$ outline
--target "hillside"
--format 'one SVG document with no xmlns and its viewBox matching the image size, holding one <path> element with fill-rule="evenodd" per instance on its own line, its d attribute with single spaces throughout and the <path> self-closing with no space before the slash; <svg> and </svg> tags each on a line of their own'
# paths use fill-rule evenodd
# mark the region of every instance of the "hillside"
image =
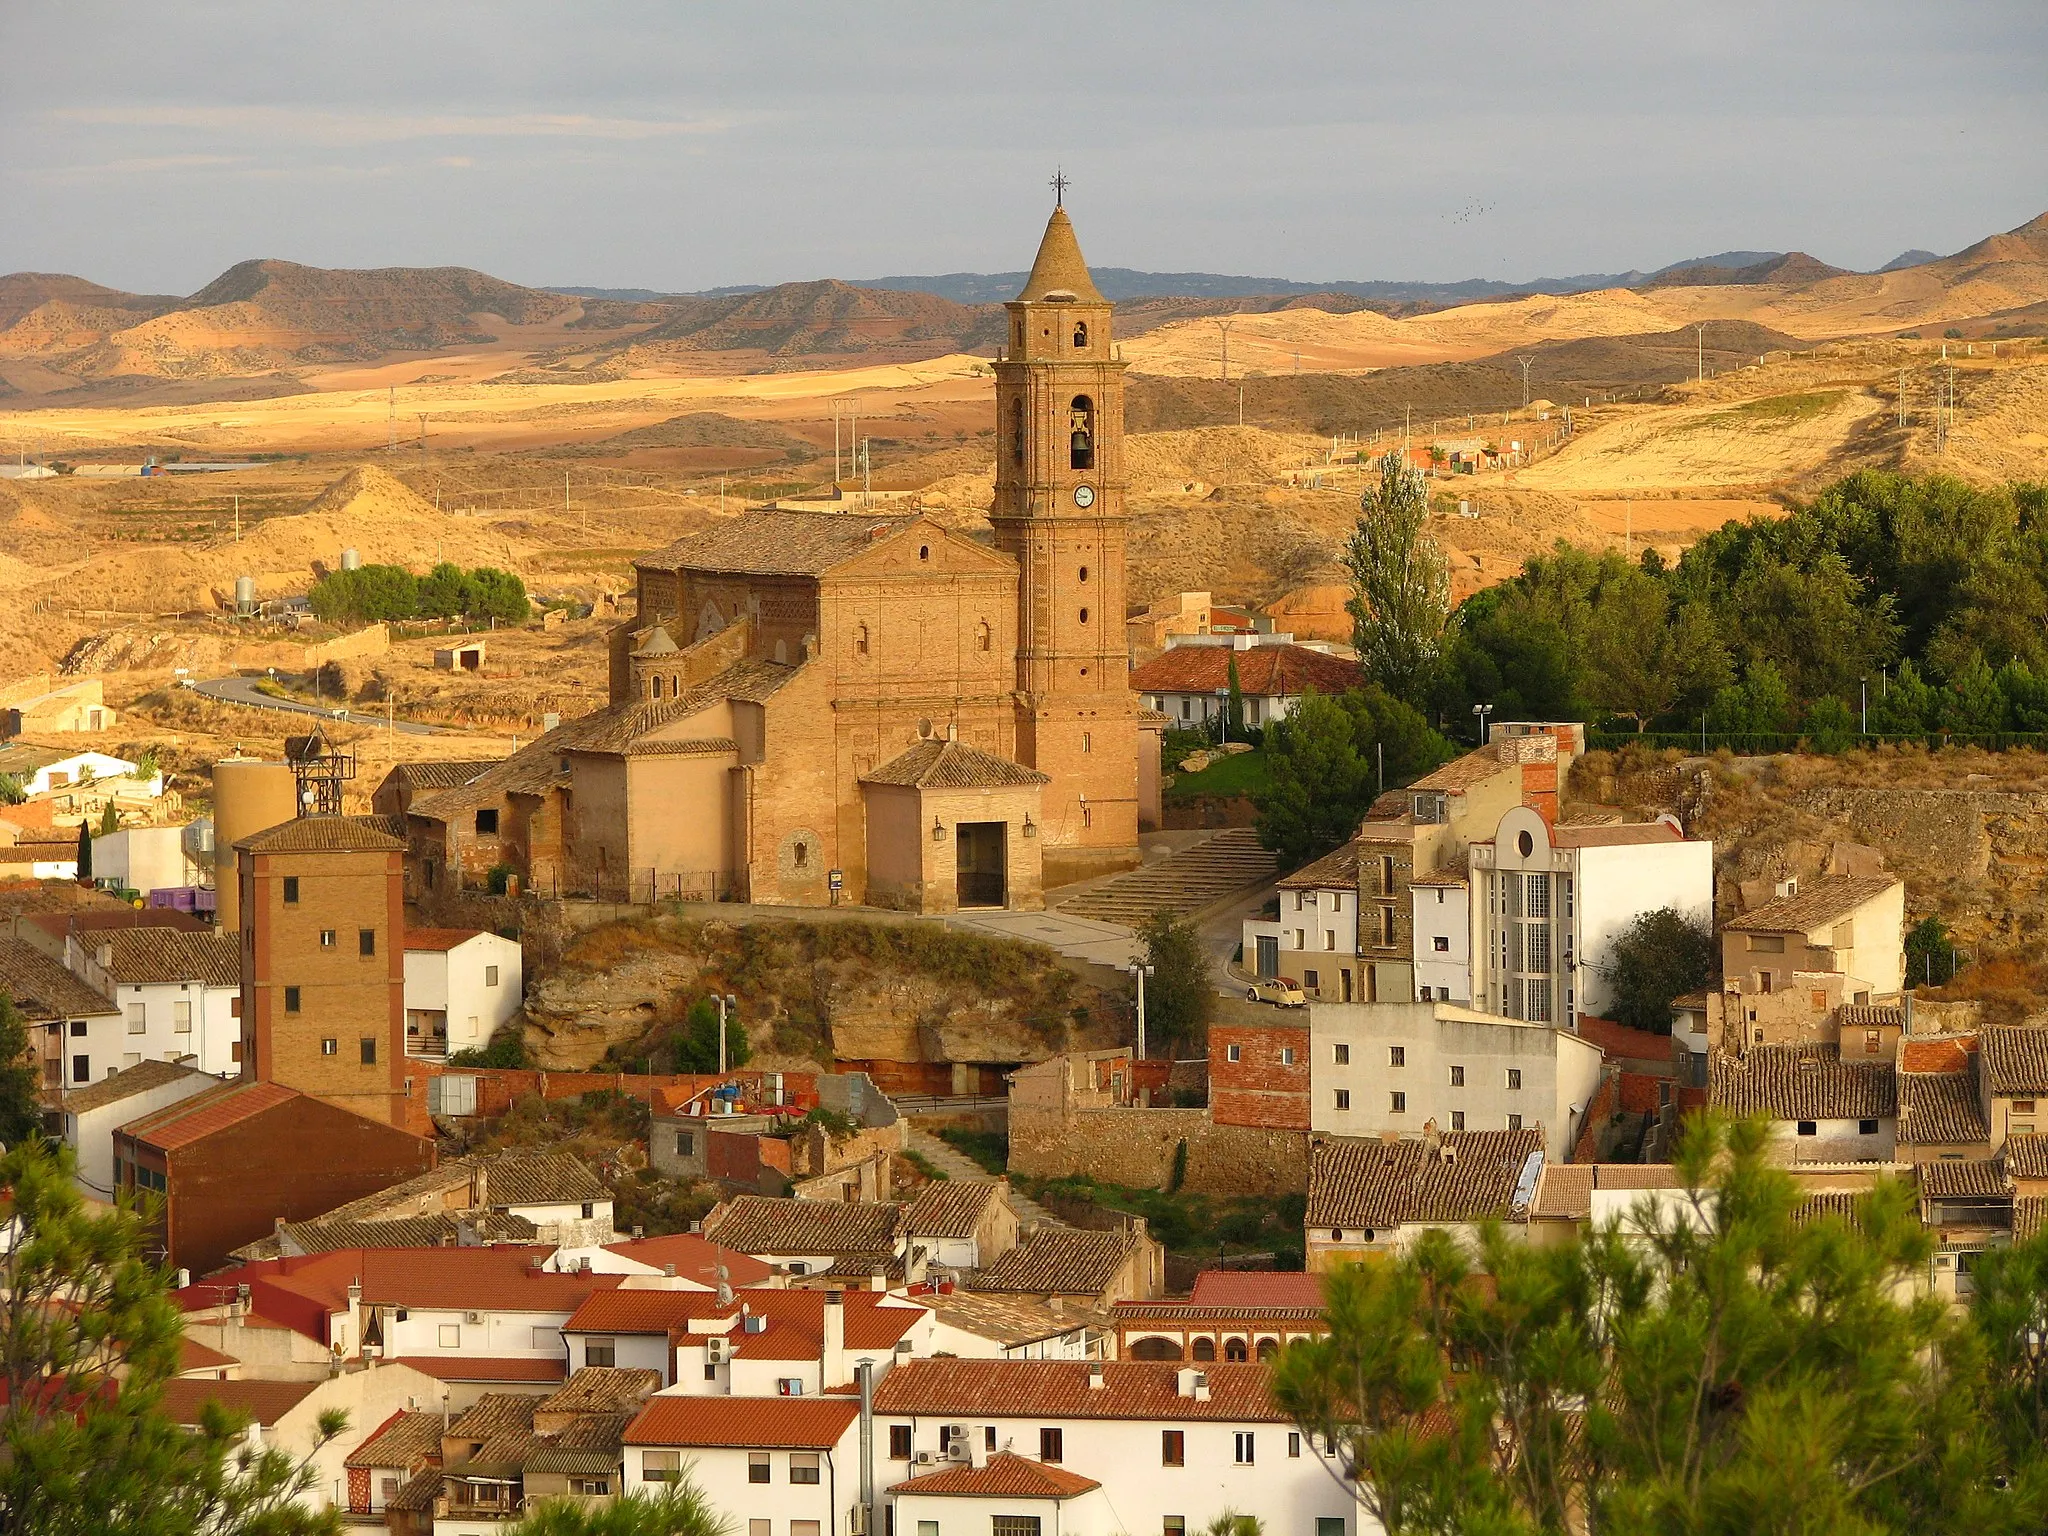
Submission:
<svg viewBox="0 0 2048 1536">
<path fill-rule="evenodd" d="M 856 354 L 885 354 L 911 360 L 994 346 L 1003 336 L 1002 311 L 992 306 L 970 307 L 928 294 L 864 289 L 834 280 L 786 284 L 721 300 L 692 300 L 673 306 L 672 319 L 599 351 L 601 357 L 628 352 L 635 367 L 679 353 L 757 351 L 779 358 Z"/>
</svg>

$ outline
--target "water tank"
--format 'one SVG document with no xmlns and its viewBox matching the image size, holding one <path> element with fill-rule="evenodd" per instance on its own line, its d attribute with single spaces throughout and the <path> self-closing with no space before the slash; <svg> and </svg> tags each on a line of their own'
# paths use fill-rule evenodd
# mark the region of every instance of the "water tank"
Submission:
<svg viewBox="0 0 2048 1536">
<path fill-rule="evenodd" d="M 235 584 L 235 609 L 237 614 L 244 616 L 254 613 L 257 607 L 256 583 L 252 576 L 245 575 L 237 577 Z"/>
<path fill-rule="evenodd" d="M 215 846 L 214 824 L 210 818 L 202 818 L 187 824 L 182 830 L 181 841 L 183 853 L 194 862 L 209 866 L 213 863 Z"/>
<path fill-rule="evenodd" d="M 293 818 L 296 813 L 296 778 L 289 763 L 237 757 L 213 764 L 214 839 L 218 920 L 224 931 L 239 931 L 239 891 L 234 844 L 239 840 Z"/>
<path fill-rule="evenodd" d="M 354 571 L 360 569 L 362 563 L 359 551 L 354 547 L 342 549 L 341 556 L 341 569 L 345 571 Z"/>
</svg>

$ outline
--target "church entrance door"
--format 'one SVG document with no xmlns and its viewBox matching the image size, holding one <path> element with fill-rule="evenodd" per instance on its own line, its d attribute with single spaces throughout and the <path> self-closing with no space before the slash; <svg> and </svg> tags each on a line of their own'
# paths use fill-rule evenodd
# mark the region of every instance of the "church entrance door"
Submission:
<svg viewBox="0 0 2048 1536">
<path fill-rule="evenodd" d="M 1001 822 L 967 823 L 958 823 L 956 837 L 957 902 L 960 907 L 1004 907 L 1006 903 L 1006 825 Z"/>
</svg>

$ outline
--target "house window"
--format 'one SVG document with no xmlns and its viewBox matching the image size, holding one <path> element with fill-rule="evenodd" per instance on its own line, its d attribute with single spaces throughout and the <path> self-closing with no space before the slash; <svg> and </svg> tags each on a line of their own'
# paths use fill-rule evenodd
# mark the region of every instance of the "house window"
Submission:
<svg viewBox="0 0 2048 1536">
<path fill-rule="evenodd" d="M 459 1348 L 461 1344 L 461 1325 L 452 1323 L 438 1324 L 437 1334 L 438 1346 L 444 1348 Z"/>
<path fill-rule="evenodd" d="M 1522 1069 L 1506 1069 L 1506 1088 L 1512 1091 L 1519 1091 L 1522 1087 Z"/>
<path fill-rule="evenodd" d="M 609 1479 L 604 1477 L 571 1477 L 568 1481 L 569 1493 L 586 1496 L 604 1496 L 610 1494 Z"/>
<path fill-rule="evenodd" d="M 1449 1086 L 1454 1087 L 1465 1087 L 1465 1080 L 1464 1069 L 1462 1065 L 1451 1065 L 1449 1069 Z"/>
<path fill-rule="evenodd" d="M 1522 1116 L 1518 1114 L 1510 1114 L 1506 1117 L 1507 1123 L 1506 1128 L 1511 1131 L 1519 1131 L 1522 1127 Z"/>
<path fill-rule="evenodd" d="M 1395 944 L 1395 909 L 1390 906 L 1384 906 L 1379 909 L 1380 921 L 1380 937 L 1379 942 L 1382 947 L 1389 947 Z"/>
<path fill-rule="evenodd" d="M 478 808 L 475 814 L 475 831 L 478 836 L 495 836 L 499 829 L 499 813 L 496 807 Z"/>
<path fill-rule="evenodd" d="M 1390 1109 L 1393 1114 L 1404 1114 L 1406 1110 L 1406 1097 L 1405 1092 L 1395 1091 L 1390 1094 Z"/>
<path fill-rule="evenodd" d="M 1336 1043 L 1333 1047 L 1333 1063 L 1337 1065 L 1348 1065 L 1350 1061 L 1350 1047 L 1348 1043 Z"/>
<path fill-rule="evenodd" d="M 675 1134 L 675 1145 L 676 1155 L 680 1157 L 692 1157 L 694 1153 L 694 1135 L 692 1131 L 680 1130 Z"/>
<path fill-rule="evenodd" d="M 755 1451 L 748 1454 L 748 1483 L 753 1484 L 768 1484 L 771 1480 L 771 1454 L 764 1451 Z"/>
<path fill-rule="evenodd" d="M 820 1483 L 820 1455 L 814 1452 L 807 1453 L 797 1452 L 790 1455 L 789 1479 L 792 1484 L 815 1485 Z"/>
<path fill-rule="evenodd" d="M 1324 951 L 1334 951 L 1336 947 L 1336 932 L 1327 928 L 1324 932 Z"/>
<path fill-rule="evenodd" d="M 1181 1467 L 1185 1465 L 1185 1435 L 1183 1431 L 1170 1430 L 1162 1432 L 1162 1466 Z"/>
<path fill-rule="evenodd" d="M 585 1365 L 595 1367 L 612 1367 L 616 1365 L 616 1340 L 608 1337 L 590 1337 L 585 1340 Z"/>
<path fill-rule="evenodd" d="M 984 1426 L 984 1448 L 987 1452 L 994 1453 L 998 1447 L 996 1427 L 992 1425 Z"/>
<path fill-rule="evenodd" d="M 284 1008 L 286 1013 L 295 1014 L 301 1011 L 301 989 L 297 986 L 285 986 L 284 991 Z"/>
<path fill-rule="evenodd" d="M 322 948 L 333 948 L 336 944 L 336 930 L 330 929 L 321 929 L 319 936 L 319 943 Z"/>
<path fill-rule="evenodd" d="M 1040 1536 L 1041 1520 L 1039 1516 L 996 1515 L 991 1518 L 991 1536 Z"/>
<path fill-rule="evenodd" d="M 1346 1089 L 1339 1089 L 1334 1091 L 1335 1107 L 1338 1111 L 1348 1111 L 1350 1107 L 1350 1091 Z"/>
<path fill-rule="evenodd" d="M 85 1038 L 88 1034 L 88 1026 L 85 1020 L 72 1020 L 69 1026 L 69 1032 L 72 1038 Z"/>
<path fill-rule="evenodd" d="M 983 620 L 978 624 L 976 632 L 978 650 L 984 652 L 991 651 L 991 628 L 987 621 Z"/>
<path fill-rule="evenodd" d="M 1389 1066 L 1397 1068 L 1405 1066 L 1405 1046 L 1390 1046 L 1389 1051 Z"/>
<path fill-rule="evenodd" d="M 1859 1134 L 1865 1136 L 1872 1136 L 1878 1134 L 1879 1128 L 1879 1122 L 1875 1119 L 1860 1119 L 1859 1124 Z"/>
<path fill-rule="evenodd" d="M 1395 861 L 1392 856 L 1384 855 L 1380 859 L 1380 892 L 1384 895 L 1391 895 L 1395 893 Z"/>
<path fill-rule="evenodd" d="M 1319 973 L 1316 969 L 1305 970 L 1303 980 L 1305 988 L 1312 992 L 1319 991 Z"/>
<path fill-rule="evenodd" d="M 500 968 L 495 965 L 485 966 L 484 982 L 487 987 L 497 987 L 500 983 Z"/>
<path fill-rule="evenodd" d="M 681 1476 L 681 1452 L 677 1450 L 644 1450 L 642 1454 L 643 1482 L 668 1482 L 679 1481 Z"/>
<path fill-rule="evenodd" d="M 791 1520 L 790 1525 L 790 1536 L 821 1536 L 821 1523 L 814 1520 Z"/>
<path fill-rule="evenodd" d="M 190 1033 L 192 1028 L 191 1002 L 184 1000 L 173 1002 L 173 1033 Z"/>
<path fill-rule="evenodd" d="M 283 901 L 285 905 L 298 905 L 300 898 L 300 877 L 294 876 L 285 876 L 283 880 Z"/>
<path fill-rule="evenodd" d="M 1088 732 L 1083 732 L 1081 742 L 1081 749 L 1083 753 L 1092 753 L 1092 734 Z"/>
<path fill-rule="evenodd" d="M 1465 1112 L 1461 1110 L 1453 1110 L 1451 1114 L 1451 1130 L 1461 1132 L 1466 1128 L 1466 1119 Z"/>
<path fill-rule="evenodd" d="M 321 1056 L 326 1057 L 338 1056 L 338 1039 L 334 1037 L 326 1037 L 321 1040 Z"/>
<path fill-rule="evenodd" d="M 890 1425 L 889 1430 L 889 1455 L 891 1459 L 908 1461 L 912 1455 L 912 1425 Z"/>
<path fill-rule="evenodd" d="M 1817 1122 L 1809 1120 L 1797 1121 L 1796 1134 L 1801 1137 L 1813 1137 L 1817 1135 Z"/>
<path fill-rule="evenodd" d="M 1255 1433 L 1247 1431 L 1239 1431 L 1234 1434 L 1234 1460 L 1237 1465 L 1244 1466 L 1255 1464 Z"/>
<path fill-rule="evenodd" d="M 361 1063 L 365 1065 L 374 1065 L 377 1060 L 377 1041 L 375 1037 L 361 1037 L 359 1043 L 360 1047 Z"/>
<path fill-rule="evenodd" d="M 72 1057 L 73 1083 L 84 1084 L 90 1081 L 90 1056 L 82 1054 Z"/>
<path fill-rule="evenodd" d="M 128 1034 L 142 1034 L 146 1032 L 146 1013 L 144 1003 L 136 1002 L 126 1006 L 126 1022 Z"/>
<path fill-rule="evenodd" d="M 1162 1536 L 1186 1536 L 1187 1525 L 1185 1516 L 1177 1515 L 1168 1515 L 1163 1517 L 1162 1530 Z"/>
<path fill-rule="evenodd" d="M 1442 935 L 1433 936 L 1432 942 L 1433 950 L 1438 953 L 1448 953 L 1450 946 L 1449 937 Z"/>
<path fill-rule="evenodd" d="M 1286 1066 L 1291 1066 L 1295 1064 L 1295 1049 L 1291 1047 L 1283 1047 L 1281 1051 L 1281 1065 Z"/>
<path fill-rule="evenodd" d="M 1298 1431 L 1288 1433 L 1288 1441 L 1287 1454 L 1289 1458 L 1299 1458 L 1301 1454 L 1301 1435 Z"/>
<path fill-rule="evenodd" d="M 1234 1063 L 1241 1061 L 1241 1046 L 1237 1044 L 1232 1044 L 1226 1047 L 1227 1061 Z"/>
<path fill-rule="evenodd" d="M 377 951 L 375 929 L 360 929 L 358 938 L 359 955 L 363 957 L 374 957 Z"/>
<path fill-rule="evenodd" d="M 1039 1436 L 1039 1458 L 1042 1462 L 1057 1463 L 1063 1460 L 1063 1430 L 1059 1428 L 1041 1428 Z"/>
<path fill-rule="evenodd" d="M 2012 1112 L 2019 1114 L 2035 1114 L 2035 1100 L 2015 1100 L 2012 1105 Z"/>
</svg>

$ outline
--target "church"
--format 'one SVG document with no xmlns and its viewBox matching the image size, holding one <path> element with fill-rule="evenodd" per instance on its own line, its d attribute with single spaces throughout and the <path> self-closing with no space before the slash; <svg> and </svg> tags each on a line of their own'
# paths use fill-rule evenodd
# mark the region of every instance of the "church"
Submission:
<svg viewBox="0 0 2048 1536">
<path fill-rule="evenodd" d="M 765 510 L 730 519 L 636 561 L 637 611 L 610 634 L 609 707 L 561 726 L 502 764 L 393 808 L 406 814 L 416 885 L 428 889 L 507 865 L 533 890 L 642 899 L 664 896 L 805 905 L 853 902 L 916 911 L 1041 907 L 1045 889 L 1135 865 L 1140 823 L 1156 823 L 1161 717 L 1140 714 L 1127 682 L 1123 366 L 1113 347 L 1112 307 L 1094 287 L 1065 209 L 1054 209 L 1023 291 L 1008 304 L 1009 336 L 995 364 L 998 440 L 991 541 L 981 542 L 913 512 Z"/>
</svg>

